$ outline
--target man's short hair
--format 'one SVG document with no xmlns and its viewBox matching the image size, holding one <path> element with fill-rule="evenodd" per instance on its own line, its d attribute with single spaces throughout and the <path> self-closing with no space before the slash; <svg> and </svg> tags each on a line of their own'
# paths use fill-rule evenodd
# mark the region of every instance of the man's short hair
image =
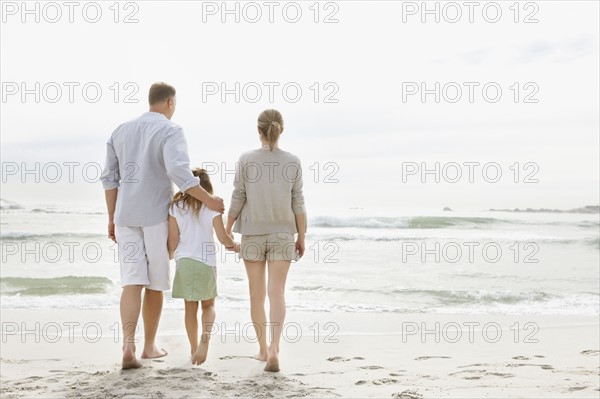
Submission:
<svg viewBox="0 0 600 399">
<path fill-rule="evenodd" d="M 158 82 L 153 84 L 150 88 L 148 97 L 149 105 L 154 105 L 154 104 L 163 102 L 176 95 L 176 91 L 174 87 L 166 83 L 162 82 Z"/>
</svg>

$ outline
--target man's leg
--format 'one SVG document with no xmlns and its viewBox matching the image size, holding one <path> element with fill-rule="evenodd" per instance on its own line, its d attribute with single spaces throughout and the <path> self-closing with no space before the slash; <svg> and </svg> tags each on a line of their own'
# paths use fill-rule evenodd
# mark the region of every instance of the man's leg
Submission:
<svg viewBox="0 0 600 399">
<path fill-rule="evenodd" d="M 145 340 L 144 345 L 144 349 L 141 356 L 143 358 L 155 358 L 164 356 L 167 354 L 165 350 L 160 350 L 156 347 L 155 340 L 161 315 L 163 303 L 163 295 L 162 291 L 158 291 L 147 288 L 145 290 L 142 314 L 144 325 Z"/>
<path fill-rule="evenodd" d="M 144 321 L 145 335 L 144 349 L 141 356 L 143 358 L 156 358 L 168 355 L 165 350 L 157 348 L 155 341 L 162 310 L 163 302 L 163 295 L 162 291 L 170 289 L 169 256 L 167 247 L 168 229 L 168 222 L 165 221 L 156 225 L 147 227 L 143 227 L 143 236 L 148 264 L 148 273 L 149 283 L 145 288 L 142 316 Z"/>
<path fill-rule="evenodd" d="M 139 368 L 141 365 L 136 358 L 135 354 L 136 348 L 135 344 L 136 340 L 135 336 L 137 328 L 137 322 L 139 318 L 141 303 L 141 291 L 143 287 L 140 285 L 130 285 L 123 287 L 122 296 L 121 294 L 120 308 L 123 337 L 123 350 L 122 369 Z"/>
<path fill-rule="evenodd" d="M 142 367 L 136 358 L 136 337 L 135 337 L 138 327 L 138 323 L 141 305 L 141 293 L 142 289 L 148 282 L 146 257 L 141 228 L 137 227 L 121 226 L 115 226 L 115 233 L 117 241 L 120 264 L 121 279 L 121 283 L 123 287 L 120 304 L 120 309 L 123 337 L 123 351 L 122 368 L 125 369 Z"/>
</svg>

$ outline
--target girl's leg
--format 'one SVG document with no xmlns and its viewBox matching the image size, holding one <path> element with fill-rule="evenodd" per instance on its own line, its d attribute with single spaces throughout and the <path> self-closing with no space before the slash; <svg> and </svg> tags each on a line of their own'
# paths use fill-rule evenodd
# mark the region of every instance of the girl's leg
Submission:
<svg viewBox="0 0 600 399">
<path fill-rule="evenodd" d="M 270 306 L 270 321 L 271 329 L 270 333 L 271 339 L 268 356 L 267 363 L 265 370 L 270 371 L 279 371 L 279 359 L 278 357 L 281 334 L 285 319 L 286 314 L 285 295 L 285 286 L 291 261 L 270 261 L 268 265 L 268 291 Z"/>
<path fill-rule="evenodd" d="M 198 346 L 198 321 L 197 317 L 198 307 L 198 301 L 189 301 L 185 300 L 185 324 L 186 330 L 190 344 L 192 357 L 194 354 Z"/>
<path fill-rule="evenodd" d="M 206 361 L 210 337 L 215 319 L 216 315 L 214 304 L 214 298 L 209 300 L 201 301 L 202 313 L 201 320 L 202 318 L 202 329 L 200 343 L 192 358 L 192 364 L 201 365 Z"/>
<path fill-rule="evenodd" d="M 267 360 L 268 351 L 266 341 L 267 332 L 266 329 L 266 315 L 264 306 L 266 297 L 266 284 L 265 277 L 266 261 L 253 262 L 244 260 L 249 283 L 250 306 L 251 310 L 251 317 L 257 336 L 259 344 L 259 352 L 256 358 L 263 361 Z"/>
</svg>

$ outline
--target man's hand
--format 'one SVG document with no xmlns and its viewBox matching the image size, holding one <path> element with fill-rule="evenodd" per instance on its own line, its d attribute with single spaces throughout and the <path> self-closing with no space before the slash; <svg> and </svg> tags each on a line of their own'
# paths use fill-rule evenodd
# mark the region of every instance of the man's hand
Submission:
<svg viewBox="0 0 600 399">
<path fill-rule="evenodd" d="M 108 226 L 108 238 L 112 240 L 112 241 L 116 243 L 115 230 L 115 225 L 113 221 L 109 221 Z"/>
<path fill-rule="evenodd" d="M 210 199 L 206 202 L 206 206 L 211 209 L 220 213 L 223 214 L 225 209 L 223 199 L 219 197 L 211 195 Z"/>
<path fill-rule="evenodd" d="M 305 241 L 304 236 L 299 235 L 296 241 L 295 245 L 295 249 L 298 254 L 300 258 L 304 255 L 305 249 Z"/>
</svg>

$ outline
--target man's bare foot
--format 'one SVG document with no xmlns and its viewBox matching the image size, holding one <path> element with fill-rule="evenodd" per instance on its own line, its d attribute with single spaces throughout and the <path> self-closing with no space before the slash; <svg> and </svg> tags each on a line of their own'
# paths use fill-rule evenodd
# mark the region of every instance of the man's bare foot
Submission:
<svg viewBox="0 0 600 399">
<path fill-rule="evenodd" d="M 264 369 L 265 371 L 272 372 L 279 372 L 280 370 L 279 364 L 278 353 L 274 351 L 270 351 L 268 356 L 266 365 Z"/>
<path fill-rule="evenodd" d="M 160 351 L 158 348 L 154 347 L 153 346 L 152 350 L 146 350 L 145 348 L 141 355 L 142 360 L 143 359 L 153 359 L 163 357 L 167 355 L 167 351 L 161 348 Z"/>
<path fill-rule="evenodd" d="M 268 357 L 268 352 L 266 351 L 260 351 L 256 356 L 255 354 L 254 359 L 261 361 L 266 361 Z"/>
<path fill-rule="evenodd" d="M 142 365 L 136 358 L 134 353 L 131 349 L 127 349 L 123 351 L 122 368 L 122 370 L 133 369 L 139 368 L 143 366 Z"/>
<path fill-rule="evenodd" d="M 197 349 L 197 350 L 192 357 L 192 364 L 195 365 L 199 365 L 203 364 L 206 360 L 207 358 L 208 348 L 208 344 L 209 342 L 202 339 L 201 340 L 201 341 Z"/>
</svg>

